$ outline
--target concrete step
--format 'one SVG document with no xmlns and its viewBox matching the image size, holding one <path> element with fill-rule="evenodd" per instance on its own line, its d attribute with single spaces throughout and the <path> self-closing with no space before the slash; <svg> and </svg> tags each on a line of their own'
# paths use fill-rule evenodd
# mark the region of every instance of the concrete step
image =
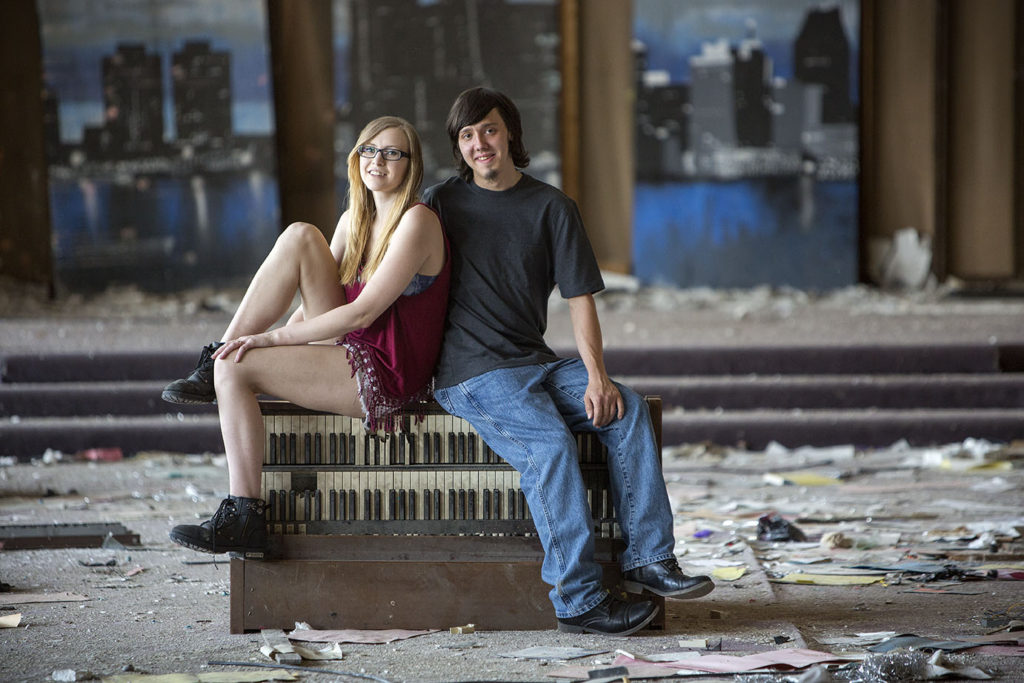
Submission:
<svg viewBox="0 0 1024 683">
<path fill-rule="evenodd" d="M 976 410 L 903 410 L 695 411 L 670 410 L 663 415 L 663 445 L 668 446 L 705 442 L 762 449 L 773 441 L 789 447 L 851 444 L 858 447 L 886 447 L 902 439 L 917 447 L 958 442 L 970 437 L 999 442 L 1008 442 L 1024 438 L 1024 409 L 980 409 Z M 159 450 L 190 453 L 224 452 L 216 415 L 167 415 L 135 417 L 20 418 L 0 420 L 0 454 L 25 459 L 41 456 L 48 448 L 71 454 L 90 448 L 120 447 L 127 456 L 140 451 Z"/>
<path fill-rule="evenodd" d="M 702 442 L 740 446 L 760 451 L 773 441 L 788 447 L 852 444 L 857 447 L 885 447 L 904 439 L 913 446 L 925 446 L 959 442 L 969 438 L 977 438 L 997 442 L 1009 442 L 1024 438 L 1024 409 L 965 409 L 959 410 L 805 410 L 779 411 L 762 410 L 744 411 L 666 411 L 663 416 L 663 444 L 667 446 Z"/>
<path fill-rule="evenodd" d="M 141 451 L 157 450 L 188 453 L 224 452 L 217 415 L 178 415 L 122 417 L 9 418 L 0 420 L 0 455 L 13 456 L 23 460 L 42 456 L 47 449 L 58 450 L 66 454 L 73 454 L 91 448 L 120 448 L 126 457 Z"/>
<path fill-rule="evenodd" d="M 610 348 L 605 350 L 606 367 L 612 375 L 650 376 L 679 375 L 704 376 L 714 375 L 841 374 L 942 374 L 1024 372 L 1024 345 L 974 344 L 843 346 L 809 344 L 804 346 L 761 346 L 690 348 L 665 347 L 645 348 Z M 0 357 L 0 383 L 128 381 L 166 381 L 187 375 L 195 366 L 201 350 L 195 349 L 166 352 L 54 354 L 7 354 Z M 576 352 L 572 349 L 556 349 L 561 355 L 570 356 Z"/>
<path fill-rule="evenodd" d="M 1024 374 L 986 374 L 972 375 L 922 375 L 730 376 L 708 377 L 677 376 L 659 377 L 615 377 L 641 394 L 660 395 L 666 408 L 748 410 L 755 409 L 818 409 L 1009 408 L 1024 407 Z M 0 417 L 46 417 L 99 415 L 216 414 L 215 405 L 178 405 L 162 401 L 160 394 L 166 382 L 162 380 L 121 382 L 59 382 L 0 384 Z"/>
<path fill-rule="evenodd" d="M 55 382 L 19 384 L 0 384 L 0 417 L 54 417 L 114 415 L 127 416 L 169 414 L 216 414 L 216 406 L 212 404 L 198 405 L 183 405 L 167 403 L 159 397 L 167 381 L 151 381 L 99 382 Z"/>
<path fill-rule="evenodd" d="M 892 409 L 933 408 L 1024 408 L 1024 374 L 984 374 L 870 375 L 834 375 L 800 376 L 795 375 L 694 377 L 682 376 L 651 377 L 647 376 L 614 378 L 642 394 L 662 396 L 664 408 L 745 410 L 760 409 L 860 409 L 869 408 Z"/>
</svg>

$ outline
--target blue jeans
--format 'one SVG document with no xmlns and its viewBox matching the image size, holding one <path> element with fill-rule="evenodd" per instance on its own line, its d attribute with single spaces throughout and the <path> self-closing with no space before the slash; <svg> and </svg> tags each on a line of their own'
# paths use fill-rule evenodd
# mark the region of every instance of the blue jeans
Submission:
<svg viewBox="0 0 1024 683">
<path fill-rule="evenodd" d="M 578 462 L 577 445 L 573 432 L 594 431 L 608 450 L 608 463 L 614 507 L 627 545 L 621 561 L 623 571 L 673 557 L 673 520 L 650 417 L 644 398 L 627 388 L 617 384 L 625 403 L 625 417 L 598 429 L 587 418 L 583 399 L 589 376 L 579 358 L 536 365 L 499 369 L 481 374 L 460 384 L 434 391 L 436 400 L 447 411 L 470 422 L 486 443 L 520 473 L 521 485 L 545 552 L 541 577 L 553 587 L 549 595 L 558 618 L 569 618 L 586 612 L 605 599 L 601 568 L 595 561 L 593 523 Z"/>
</svg>

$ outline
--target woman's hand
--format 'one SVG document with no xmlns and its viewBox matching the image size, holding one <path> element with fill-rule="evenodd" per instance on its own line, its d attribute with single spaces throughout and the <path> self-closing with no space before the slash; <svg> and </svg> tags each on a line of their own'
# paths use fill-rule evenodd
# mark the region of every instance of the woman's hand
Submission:
<svg viewBox="0 0 1024 683">
<path fill-rule="evenodd" d="M 236 362 L 240 362 L 245 352 L 251 349 L 274 346 L 274 343 L 270 332 L 254 335 L 246 335 L 227 341 L 210 356 L 214 359 L 227 359 L 231 353 L 237 351 L 233 359 Z"/>
</svg>

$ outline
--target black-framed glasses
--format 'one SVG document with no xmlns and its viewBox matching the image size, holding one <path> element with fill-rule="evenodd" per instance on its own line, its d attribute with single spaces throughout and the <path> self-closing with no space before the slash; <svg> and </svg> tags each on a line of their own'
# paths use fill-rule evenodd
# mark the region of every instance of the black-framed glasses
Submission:
<svg viewBox="0 0 1024 683">
<path fill-rule="evenodd" d="M 379 153 L 386 161 L 397 161 L 405 157 L 412 157 L 409 153 L 393 148 L 380 148 L 369 145 L 362 145 L 357 148 L 357 153 L 364 158 L 374 159 Z"/>
</svg>

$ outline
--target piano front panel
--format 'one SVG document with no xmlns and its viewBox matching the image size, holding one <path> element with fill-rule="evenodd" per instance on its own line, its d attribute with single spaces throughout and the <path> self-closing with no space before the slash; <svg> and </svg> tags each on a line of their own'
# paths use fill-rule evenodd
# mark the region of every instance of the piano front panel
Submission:
<svg viewBox="0 0 1024 683">
<path fill-rule="evenodd" d="M 530 535 L 536 534 L 520 484 L 520 474 L 487 446 L 469 423 L 435 407 L 421 420 L 402 414 L 394 432 L 368 432 L 360 419 L 306 411 L 282 402 L 261 401 L 266 432 L 261 494 L 268 505 L 268 526 L 272 534 L 399 534 L 456 535 L 475 534 Z M 576 435 L 581 470 L 598 537 L 621 538 L 609 493 L 606 449 L 594 435 L 583 433 Z"/>
</svg>

